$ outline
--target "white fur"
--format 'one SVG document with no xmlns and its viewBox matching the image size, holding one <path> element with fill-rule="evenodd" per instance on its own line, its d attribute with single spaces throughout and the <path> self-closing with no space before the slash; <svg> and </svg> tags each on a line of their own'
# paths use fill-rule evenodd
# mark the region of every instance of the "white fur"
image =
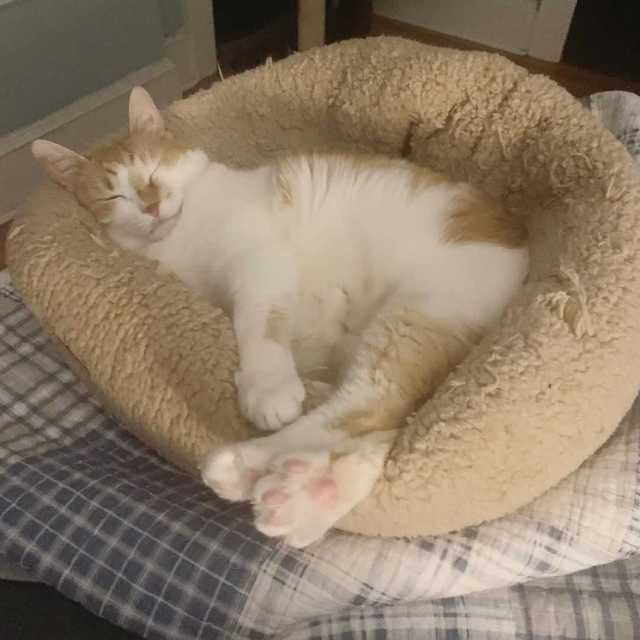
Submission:
<svg viewBox="0 0 640 640">
<path fill-rule="evenodd" d="M 342 157 L 309 156 L 290 161 L 288 180 L 290 202 L 278 192 L 275 166 L 243 171 L 208 162 L 201 152 L 192 151 L 173 166 L 157 169 L 153 159 L 138 169 L 162 185 L 163 200 L 157 220 L 141 213 L 124 168 L 118 176 L 124 199 L 118 203 L 109 230 L 116 241 L 164 264 L 188 285 L 232 314 L 240 352 L 240 367 L 237 377 L 241 406 L 247 417 L 262 429 L 275 430 L 294 422 L 275 435 L 212 451 L 202 465 L 204 481 L 227 500 L 254 500 L 257 526 L 268 535 L 284 536 L 290 544 L 301 547 L 315 540 L 369 493 L 380 474 L 391 434 L 371 434 L 356 438 L 330 427 L 339 417 L 364 408 L 391 388 L 394 380 L 374 380 L 352 362 L 361 334 L 377 316 L 406 306 L 447 324 L 483 330 L 498 317 L 527 274 L 528 251 L 486 243 L 443 243 L 443 226 L 457 196 L 471 187 L 444 182 L 418 192 L 412 188 L 405 168 L 358 168 Z M 299 376 L 326 372 L 333 362 L 350 368 L 338 393 L 310 414 L 299 418 L 305 394 Z M 274 309 L 286 320 L 290 345 L 267 336 L 270 315 Z M 337 499 L 315 502 L 312 487 L 330 487 L 337 485 Z M 338 450 L 345 454 L 332 464 L 327 453 Z"/>
</svg>

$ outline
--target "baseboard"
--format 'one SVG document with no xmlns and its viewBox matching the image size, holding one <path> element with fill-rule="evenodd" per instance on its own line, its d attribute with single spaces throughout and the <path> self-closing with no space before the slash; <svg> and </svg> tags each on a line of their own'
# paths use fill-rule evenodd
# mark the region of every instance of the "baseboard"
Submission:
<svg viewBox="0 0 640 640">
<path fill-rule="evenodd" d="M 80 99 L 38 121 L 0 138 L 0 223 L 10 220 L 25 198 L 43 176 L 31 157 L 30 145 L 33 140 L 43 137 L 78 150 L 87 149 L 98 140 L 121 128 L 126 126 L 128 94 L 133 86 L 142 85 L 148 89 L 161 107 L 181 96 L 181 87 L 174 64 L 166 58 L 158 62 L 129 74 L 115 83 Z"/>
</svg>

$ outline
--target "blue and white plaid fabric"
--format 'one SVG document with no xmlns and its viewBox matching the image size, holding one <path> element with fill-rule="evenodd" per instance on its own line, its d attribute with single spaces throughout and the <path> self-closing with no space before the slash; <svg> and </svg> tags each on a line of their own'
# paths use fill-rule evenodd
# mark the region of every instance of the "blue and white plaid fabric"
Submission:
<svg viewBox="0 0 640 640">
<path fill-rule="evenodd" d="M 634 601 L 640 589 L 640 562 L 635 560 L 544 582 L 544 588 L 530 580 L 561 576 L 640 552 L 640 400 L 630 411 L 611 440 L 593 458 L 553 490 L 513 516 L 447 536 L 409 540 L 366 539 L 336 532 L 305 551 L 293 550 L 254 531 L 248 506 L 230 505 L 156 456 L 104 413 L 58 357 L 12 286 L 0 287 L 0 556 L 112 621 L 146 637 L 179 640 L 202 638 L 315 638 L 396 637 L 492 639 L 499 638 L 640 638 L 640 613 Z M 625 131 L 633 131 L 626 105 Z M 640 99 L 636 99 L 636 128 L 640 121 Z M 594 95 L 591 106 L 604 104 Z M 499 591 L 468 595 L 493 588 Z"/>
<path fill-rule="evenodd" d="M 640 159 L 640 97 L 630 92 L 618 91 L 610 91 L 591 95 L 583 99 L 583 104 L 589 108 L 600 120 L 605 127 L 612 131 L 618 140 L 625 145 L 630 154 L 636 158 Z"/>
<path fill-rule="evenodd" d="M 341 613 L 321 616 L 293 626 L 274 637 L 280 640 L 317 640 L 367 638 L 402 640 L 632 640 L 640 637 L 640 556 L 629 560 L 620 561 L 567 576 L 542 580 L 476 595 L 423 602 L 399 603 L 385 607 L 367 606 L 350 606 Z"/>
</svg>

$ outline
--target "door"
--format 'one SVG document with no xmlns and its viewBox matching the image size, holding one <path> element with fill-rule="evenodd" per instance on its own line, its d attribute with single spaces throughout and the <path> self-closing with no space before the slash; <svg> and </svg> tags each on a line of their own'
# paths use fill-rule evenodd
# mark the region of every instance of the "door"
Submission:
<svg viewBox="0 0 640 640">
<path fill-rule="evenodd" d="M 498 49 L 551 61 L 559 61 L 575 8 L 576 0 L 374 0 L 374 12 L 380 15 Z"/>
</svg>

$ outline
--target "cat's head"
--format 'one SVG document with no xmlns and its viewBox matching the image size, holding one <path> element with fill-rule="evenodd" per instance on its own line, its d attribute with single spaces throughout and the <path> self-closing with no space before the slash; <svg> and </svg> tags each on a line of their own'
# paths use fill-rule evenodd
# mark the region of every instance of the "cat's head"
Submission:
<svg viewBox="0 0 640 640">
<path fill-rule="evenodd" d="M 80 204 L 92 211 L 98 221 L 109 226 L 109 230 L 122 237 L 133 237 L 141 241 L 154 239 L 154 234 L 164 222 L 177 216 L 181 213 L 186 188 L 207 168 L 208 160 L 204 152 L 180 145 L 166 129 L 161 115 L 149 94 L 140 86 L 131 91 L 129 103 L 129 135 L 85 157 L 60 145 L 44 140 L 36 140 L 32 145 L 32 154 L 53 180 L 75 195 Z"/>
</svg>

